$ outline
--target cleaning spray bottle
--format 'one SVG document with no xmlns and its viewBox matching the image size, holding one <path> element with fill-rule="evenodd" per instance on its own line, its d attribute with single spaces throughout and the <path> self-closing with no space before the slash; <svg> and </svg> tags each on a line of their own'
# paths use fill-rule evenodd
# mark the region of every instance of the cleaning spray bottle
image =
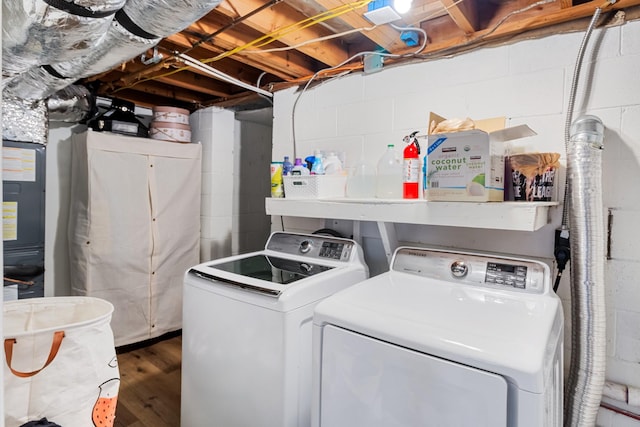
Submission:
<svg viewBox="0 0 640 427">
<path fill-rule="evenodd" d="M 403 138 L 404 142 L 408 144 L 404 149 L 403 154 L 404 161 L 403 178 L 403 199 L 419 199 L 419 185 L 420 163 L 419 155 L 420 153 L 420 147 L 416 137 L 418 131 L 416 131 Z"/>
</svg>

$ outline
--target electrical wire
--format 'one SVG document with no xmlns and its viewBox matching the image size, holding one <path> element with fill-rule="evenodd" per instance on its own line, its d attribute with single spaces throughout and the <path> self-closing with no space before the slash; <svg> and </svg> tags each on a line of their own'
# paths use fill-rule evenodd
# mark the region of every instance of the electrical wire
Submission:
<svg viewBox="0 0 640 427">
<path fill-rule="evenodd" d="M 335 38 L 341 37 L 347 35 L 357 32 L 370 31 L 375 29 L 379 26 L 375 25 L 371 27 L 363 27 L 342 32 L 318 38 L 308 40 L 299 44 L 285 47 L 268 49 L 264 50 L 245 50 L 245 53 L 255 54 L 259 54 L 277 52 L 285 51 L 299 48 L 309 44 L 329 40 Z"/>
<path fill-rule="evenodd" d="M 601 13 L 601 8 L 597 8 L 591 20 L 580 45 L 574 69 L 567 107 L 567 113 L 565 121 L 564 133 L 565 147 L 565 153 L 569 151 L 570 137 L 570 131 L 577 90 L 578 83 L 584 57 L 585 50 L 592 32 L 596 25 Z M 566 227 L 568 223 L 568 207 L 566 202 L 568 194 L 568 181 L 566 179 L 564 189 L 564 198 L 565 202 L 563 207 L 562 218 L 562 226 Z"/>
<path fill-rule="evenodd" d="M 422 42 L 419 48 L 414 52 L 403 54 L 395 54 L 371 51 L 365 51 L 357 53 L 348 58 L 341 63 L 335 66 L 326 68 L 318 71 L 311 76 L 296 98 L 293 105 L 291 114 L 292 128 L 293 155 L 295 160 L 297 156 L 297 145 L 295 127 L 295 114 L 298 103 L 302 95 L 308 88 L 313 80 L 322 72 L 339 68 L 345 65 L 355 59 L 361 57 L 368 55 L 376 55 L 388 58 L 401 58 L 415 56 L 422 52 L 426 46 L 427 42 L 427 32 L 421 28 L 409 27 L 399 27 L 392 24 L 388 24 L 397 31 L 411 31 L 420 32 L 422 35 Z M 339 77 L 339 75 L 331 78 L 333 79 Z"/>
<path fill-rule="evenodd" d="M 240 23 L 262 11 L 275 5 L 285 0 L 270 0 L 270 1 L 260 6 L 246 14 L 238 18 L 234 19 L 228 24 L 211 33 L 204 37 L 200 37 L 200 39 L 189 48 L 182 52 L 181 53 L 185 54 L 189 52 L 202 44 L 210 41 L 218 35 L 234 27 Z"/>
<path fill-rule="evenodd" d="M 211 58 L 200 60 L 205 63 L 213 62 L 230 56 L 252 47 L 260 47 L 271 43 L 290 33 L 301 30 L 320 23 L 340 16 L 346 13 L 369 4 L 372 0 L 361 0 L 352 3 L 346 4 L 310 17 L 298 22 L 279 29 L 270 33 L 264 35 L 253 41 Z"/>
<path fill-rule="evenodd" d="M 558 0 L 540 0 L 535 3 L 509 13 L 502 18 L 487 32 L 462 44 L 454 46 L 435 52 L 418 56 L 421 58 L 430 58 L 434 56 L 442 56 L 446 52 L 452 50 L 458 50 L 467 46 L 476 44 L 492 34 L 510 18 L 515 15 L 522 13 L 539 6 L 557 1 Z"/>
<path fill-rule="evenodd" d="M 349 3 L 321 13 L 267 34 L 251 42 L 223 53 L 215 57 L 200 60 L 199 62 L 203 64 L 214 62 L 232 55 L 255 45 L 262 46 L 277 40 L 281 37 L 291 32 L 306 28 L 329 19 L 337 17 L 343 14 L 365 6 L 373 0 L 360 0 L 360 1 Z M 182 71 L 189 69 L 189 65 L 172 71 L 140 80 L 119 88 L 111 92 L 113 94 L 132 87 L 141 83 L 173 75 Z M 265 8 L 261 7 L 247 14 L 250 16 Z M 172 58 L 176 58 L 181 54 L 175 52 L 171 52 Z M 181 53 L 183 54 L 191 50 L 196 46 L 194 46 Z M 206 38 L 211 39 L 215 36 L 211 35 Z M 218 35 L 220 31 L 211 34 Z M 268 3 L 269 7 L 275 4 Z M 264 41 L 262 44 L 258 44 Z"/>
</svg>

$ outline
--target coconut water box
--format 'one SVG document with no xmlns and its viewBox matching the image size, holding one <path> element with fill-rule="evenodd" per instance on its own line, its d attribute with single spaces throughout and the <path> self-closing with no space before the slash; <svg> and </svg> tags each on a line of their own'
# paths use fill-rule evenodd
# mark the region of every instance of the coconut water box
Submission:
<svg viewBox="0 0 640 427">
<path fill-rule="evenodd" d="M 430 201 L 467 201 L 476 202 L 503 201 L 505 181 L 504 164 L 505 142 L 515 139 L 537 134 L 526 125 L 522 125 L 504 129 L 505 118 L 496 118 L 475 121 L 476 129 L 463 131 L 428 135 L 425 175 L 425 198 Z M 432 113 L 429 122 L 445 119 Z"/>
<path fill-rule="evenodd" d="M 498 148 L 498 144 L 491 144 L 488 133 L 477 130 L 445 134 L 433 135 L 428 137 L 427 164 L 427 189 L 426 194 L 427 200 L 440 201 L 474 201 L 478 202 L 495 201 L 502 201 L 504 196 L 504 152 Z"/>
</svg>

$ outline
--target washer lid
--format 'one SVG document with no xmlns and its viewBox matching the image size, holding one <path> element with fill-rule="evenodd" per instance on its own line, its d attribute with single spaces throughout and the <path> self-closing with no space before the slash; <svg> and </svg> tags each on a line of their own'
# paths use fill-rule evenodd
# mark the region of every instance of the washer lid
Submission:
<svg viewBox="0 0 640 427">
<path fill-rule="evenodd" d="M 336 267 L 313 263 L 302 260 L 288 259 L 262 253 L 254 253 L 239 257 L 233 257 L 202 264 L 191 268 L 189 273 L 204 279 L 275 297 L 277 297 L 286 290 L 287 286 L 299 281 L 331 270 Z"/>
<path fill-rule="evenodd" d="M 385 341 L 449 360 L 469 365 L 512 378 L 519 388 L 538 393 L 543 391 L 543 370 L 546 361 L 553 356 L 558 341 L 562 339 L 563 318 L 559 299 L 555 295 L 513 292 L 498 289 L 470 286 L 439 279 L 431 279 L 397 271 L 390 271 L 355 285 L 323 301 L 315 308 L 314 323 L 319 326 L 331 324 Z"/>
</svg>

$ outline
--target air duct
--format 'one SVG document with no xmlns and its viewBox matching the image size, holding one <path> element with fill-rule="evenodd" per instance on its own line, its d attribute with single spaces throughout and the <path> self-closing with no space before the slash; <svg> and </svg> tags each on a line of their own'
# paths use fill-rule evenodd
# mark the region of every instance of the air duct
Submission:
<svg viewBox="0 0 640 427">
<path fill-rule="evenodd" d="M 122 9 L 115 14 L 115 18 L 94 48 L 72 59 L 33 66 L 28 71 L 9 80 L 4 86 L 4 90 L 8 95 L 28 99 L 44 99 L 79 79 L 101 73 L 139 55 L 155 45 L 163 38 L 180 31 L 199 19 L 219 4 L 221 0 L 157 0 L 153 1 L 139 0 L 128 0 Z M 4 0 L 15 2 L 21 0 Z"/>
<path fill-rule="evenodd" d="M 78 0 L 74 2 L 62 0 L 3 0 L 2 7 L 3 77 L 12 77 L 21 73 L 33 66 L 67 60 L 86 54 L 96 46 L 109 27 L 115 13 L 124 6 L 125 0 Z"/>
<path fill-rule="evenodd" d="M 48 129 L 48 121 L 47 110 L 44 100 L 27 101 L 19 98 L 2 96 L 2 138 L 5 140 L 36 143 L 45 145 L 47 143 Z"/>
<path fill-rule="evenodd" d="M 46 99 L 46 102 L 50 121 L 56 121 L 72 123 L 79 123 L 88 119 L 97 112 L 96 98 L 86 87 L 78 85 L 70 85 Z"/>
<path fill-rule="evenodd" d="M 581 116 L 573 123 L 567 157 L 567 177 L 569 186 L 571 253 L 572 344 L 570 370 L 566 385 L 565 406 L 565 426 L 594 426 L 597 417 L 605 382 L 606 358 L 606 333 L 604 275 L 605 252 L 604 223 L 602 200 L 602 155 L 604 126 L 596 116 Z"/>
</svg>

